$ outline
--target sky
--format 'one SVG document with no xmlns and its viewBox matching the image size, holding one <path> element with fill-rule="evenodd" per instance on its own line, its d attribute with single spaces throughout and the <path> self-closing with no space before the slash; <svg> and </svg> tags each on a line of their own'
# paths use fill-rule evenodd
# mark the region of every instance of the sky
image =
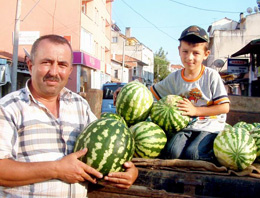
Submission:
<svg viewBox="0 0 260 198">
<path fill-rule="evenodd" d="M 178 47 L 179 43 L 178 39 L 184 29 L 191 25 L 197 25 L 203 28 L 207 31 L 208 27 L 215 21 L 226 18 L 239 22 L 240 13 L 243 12 L 246 17 L 248 14 L 247 10 L 250 6 L 254 12 L 254 7 L 257 7 L 257 0 L 114 0 L 112 4 L 112 21 L 117 24 L 123 34 L 125 34 L 125 27 L 131 27 L 131 36 L 136 38 L 136 39 L 154 52 L 158 52 L 161 47 L 167 54 L 167 60 L 172 64 L 181 64 L 181 63 L 178 53 Z"/>
</svg>

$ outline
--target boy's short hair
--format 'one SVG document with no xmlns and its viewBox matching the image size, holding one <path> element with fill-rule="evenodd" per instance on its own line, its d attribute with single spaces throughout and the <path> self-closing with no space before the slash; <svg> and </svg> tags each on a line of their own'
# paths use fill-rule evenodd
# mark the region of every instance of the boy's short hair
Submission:
<svg viewBox="0 0 260 198">
<path fill-rule="evenodd" d="M 182 40 L 192 43 L 196 43 L 205 42 L 209 43 L 209 39 L 208 35 L 204 29 L 198 26 L 194 25 L 190 26 L 183 31 L 179 39 L 179 41 L 183 41 Z"/>
</svg>

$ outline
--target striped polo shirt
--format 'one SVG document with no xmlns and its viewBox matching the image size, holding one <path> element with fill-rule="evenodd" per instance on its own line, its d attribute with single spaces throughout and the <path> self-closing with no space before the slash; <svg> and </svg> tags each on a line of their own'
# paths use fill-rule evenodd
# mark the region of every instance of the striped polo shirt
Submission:
<svg viewBox="0 0 260 198">
<path fill-rule="evenodd" d="M 46 107 L 41 103 L 34 99 L 28 87 L 28 80 L 25 88 L 11 93 L 0 99 L 0 124 L 1 128 L 0 137 L 0 159 L 8 158 L 21 162 L 34 162 L 53 161 L 58 160 L 73 152 L 73 148 L 77 137 L 82 130 L 90 123 L 96 119 L 96 116 L 92 113 L 89 105 L 85 99 L 65 88 L 61 91 L 59 99 L 60 103 L 59 117 L 57 120 Z M 64 197 L 86 197 L 87 193 L 86 187 L 82 184 L 70 184 L 57 180 L 48 180 L 50 181 L 41 182 L 30 185 L 15 187 L 6 187 L 0 186 L 0 197 L 19 197 L 23 198 L 53 197 L 59 198 Z"/>
<path fill-rule="evenodd" d="M 191 80 L 184 77 L 184 73 L 185 69 L 177 70 L 173 72 L 169 75 L 163 80 L 156 84 L 150 87 L 150 89 L 156 99 L 158 100 L 165 96 L 170 95 L 178 95 L 184 97 L 188 99 L 192 102 L 194 106 L 209 106 L 213 104 L 216 105 L 230 102 L 223 82 L 218 72 L 212 68 L 206 67 L 203 64 L 201 70 L 199 74 L 196 78 Z M 222 115 L 217 115 L 205 117 L 196 117 L 193 121 L 185 130 L 205 131 L 217 133 L 224 129 L 226 118 L 226 114 L 220 114 Z"/>
</svg>

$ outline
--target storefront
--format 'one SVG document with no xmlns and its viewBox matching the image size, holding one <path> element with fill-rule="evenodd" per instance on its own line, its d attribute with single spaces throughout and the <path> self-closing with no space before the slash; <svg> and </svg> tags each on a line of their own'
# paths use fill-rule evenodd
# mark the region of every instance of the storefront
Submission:
<svg viewBox="0 0 260 198">
<path fill-rule="evenodd" d="M 82 92 L 86 92 L 87 89 L 100 88 L 101 86 L 101 74 L 100 69 L 101 67 L 100 60 L 97 59 L 83 52 L 73 52 L 73 71 L 69 79 L 68 83 L 66 87 L 73 91 L 77 93 Z"/>
<path fill-rule="evenodd" d="M 243 55 L 250 54 L 250 60 L 248 74 L 248 96 L 260 96 L 260 72 L 259 74 L 260 68 L 260 39 L 255 39 L 250 42 L 245 46 L 241 49 L 235 53 L 230 56 L 233 57 L 237 57 Z"/>
</svg>

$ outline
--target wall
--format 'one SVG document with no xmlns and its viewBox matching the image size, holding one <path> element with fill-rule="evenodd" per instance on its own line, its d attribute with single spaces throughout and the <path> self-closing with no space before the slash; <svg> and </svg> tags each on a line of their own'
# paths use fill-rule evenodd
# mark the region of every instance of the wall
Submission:
<svg viewBox="0 0 260 198">
<path fill-rule="evenodd" d="M 252 40 L 260 37 L 260 26 L 257 24 L 260 24 L 260 13 L 256 13 L 254 14 L 248 15 L 244 18 L 243 23 L 239 25 L 239 23 L 233 21 L 228 19 L 222 19 L 218 21 L 213 23 L 209 34 L 211 38 L 211 54 L 208 59 L 207 66 L 212 66 L 213 61 L 217 59 L 221 59 L 225 61 L 233 54 L 242 48 Z M 222 71 L 227 70 L 227 62 L 222 69 Z M 237 27 L 241 27 L 241 29 L 237 29 Z M 234 25 L 237 24 L 238 26 Z"/>
<path fill-rule="evenodd" d="M 232 125 L 239 121 L 244 121 L 250 123 L 256 122 L 260 122 L 260 98 L 258 97 L 235 96 L 231 96 L 230 94 L 229 98 L 231 103 L 230 104 L 230 111 L 227 116 L 227 123 L 231 124 Z"/>
<path fill-rule="evenodd" d="M 71 42 L 73 50 L 79 50 L 80 24 L 80 16 L 81 10 L 80 6 L 81 0 L 75 0 L 72 1 L 68 0 L 45 0 L 40 2 L 36 5 L 37 2 L 33 1 L 22 1 L 21 10 L 21 14 L 20 31 L 39 31 L 40 35 L 51 34 L 58 34 L 64 36 L 71 36 Z M 12 39 L 12 34 L 14 30 L 16 9 L 16 1 L 1 1 L 0 11 L 2 20 L 0 20 L 1 32 L 0 42 L 1 44 L 0 50 L 6 51 L 11 53 L 13 52 Z M 25 55 L 23 49 L 24 47 L 29 53 L 32 45 L 20 45 L 18 54 L 22 57 Z"/>
</svg>

